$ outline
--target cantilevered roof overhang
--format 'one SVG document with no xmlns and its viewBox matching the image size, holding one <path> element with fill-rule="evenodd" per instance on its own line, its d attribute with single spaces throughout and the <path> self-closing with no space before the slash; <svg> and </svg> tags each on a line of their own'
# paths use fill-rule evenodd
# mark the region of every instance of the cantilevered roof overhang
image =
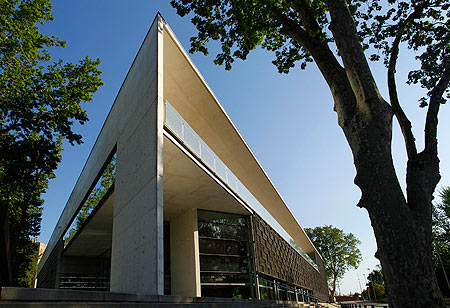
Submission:
<svg viewBox="0 0 450 308">
<path fill-rule="evenodd" d="M 177 39 L 168 25 L 164 24 L 163 33 L 163 67 L 164 99 L 170 103 L 238 178 L 254 196 L 301 247 L 305 252 L 309 254 L 317 251 L 285 203 L 266 173 L 225 111 Z"/>
<path fill-rule="evenodd" d="M 164 139 L 164 172 L 163 176 L 164 220 L 170 220 L 188 210 L 194 208 L 245 215 L 251 215 L 250 211 L 234 197 L 232 192 L 216 178 L 199 162 L 174 139 L 167 136 Z M 109 257 L 112 245 L 112 236 L 114 201 L 114 191 L 104 202 L 97 207 L 65 249 L 63 255 L 75 257 Z"/>
</svg>

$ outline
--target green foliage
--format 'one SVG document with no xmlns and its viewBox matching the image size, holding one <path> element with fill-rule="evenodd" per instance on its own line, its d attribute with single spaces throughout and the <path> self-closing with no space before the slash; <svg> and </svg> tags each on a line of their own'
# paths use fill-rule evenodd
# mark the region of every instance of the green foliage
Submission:
<svg viewBox="0 0 450 308">
<path fill-rule="evenodd" d="M 387 298 L 386 293 L 385 286 L 377 283 L 375 282 L 370 282 L 368 287 L 367 289 L 363 291 L 362 296 L 366 299 L 370 299 L 379 301 L 380 300 L 384 300 Z"/>
<path fill-rule="evenodd" d="M 81 106 L 82 102 L 91 101 L 93 95 L 102 84 L 98 67 L 100 60 L 86 58 L 75 64 L 58 61 L 51 63 L 49 48 L 65 46 L 65 42 L 56 37 L 46 36 L 39 32 L 38 24 L 53 20 L 51 12 L 52 7 L 49 0 L 0 0 L 0 149 L 2 154 L 0 158 L 0 209 L 4 214 L 9 212 L 10 246 L 12 273 L 16 282 L 21 279 L 18 268 L 28 268 L 20 262 L 27 263 L 29 250 L 25 247 L 32 237 L 36 237 L 40 231 L 40 224 L 43 200 L 39 197 L 47 189 L 49 179 L 54 178 L 54 171 L 61 159 L 62 143 L 66 139 L 72 144 L 82 143 L 81 136 L 71 130 L 75 121 L 81 124 L 88 120 L 87 115 Z"/>
<path fill-rule="evenodd" d="M 367 278 L 369 291 L 365 290 L 362 294 L 366 297 L 364 298 L 369 298 L 369 293 L 370 291 L 370 298 L 379 300 L 382 299 L 386 299 L 386 293 L 384 279 L 380 264 L 367 276 Z"/>
<path fill-rule="evenodd" d="M 376 283 L 384 286 L 384 280 L 382 272 L 380 266 L 376 266 L 378 267 L 375 269 L 370 273 L 369 274 L 367 279 L 370 282 Z"/>
<path fill-rule="evenodd" d="M 13 270 L 15 271 L 13 275 L 13 285 L 20 287 L 32 288 L 37 268 L 38 260 L 38 248 L 35 242 L 23 240 L 25 241 L 17 245 L 16 244 L 17 249 L 16 253 L 12 255 L 13 259 L 13 264 L 16 264 L 16 266 Z"/>
<path fill-rule="evenodd" d="M 103 172 L 101 178 L 99 182 L 99 186 L 94 188 L 85 202 L 80 211 L 76 221 L 76 229 L 79 230 L 84 223 L 87 218 L 90 214 L 100 202 L 103 197 L 107 192 L 114 182 L 115 176 L 115 158 L 113 157 L 111 161 L 107 166 Z"/>
<path fill-rule="evenodd" d="M 441 202 L 434 204 L 433 211 L 433 263 L 434 267 L 439 279 L 439 283 L 442 293 L 450 296 L 450 291 L 445 279 L 443 272 L 443 268 L 445 270 L 448 276 L 450 276 L 450 203 L 450 187 L 443 188 L 440 193 Z"/>
<path fill-rule="evenodd" d="M 220 41 L 222 48 L 215 58 L 214 63 L 225 66 L 228 71 L 236 58 L 245 60 L 250 51 L 260 46 L 270 51 L 275 52 L 276 58 L 273 62 L 280 72 L 287 73 L 289 69 L 295 66 L 295 62 L 301 61 L 301 67 L 305 68 L 307 62 L 312 62 L 311 54 L 297 42 L 281 33 L 283 26 L 280 18 L 284 15 L 294 19 L 299 18 L 298 14 L 291 9 L 287 1 L 275 1 L 271 0 L 251 1 L 244 0 L 230 1 L 178 1 L 172 0 L 172 5 L 180 16 L 184 16 L 192 12 L 196 13 L 191 21 L 199 31 L 197 36 L 191 38 L 191 47 L 190 52 L 197 52 L 208 53 L 207 43 L 211 40 L 216 40 Z M 314 8 L 312 12 L 319 22 L 321 26 L 325 26 L 328 22 L 326 15 L 326 6 L 320 1 L 313 1 Z M 326 33 L 319 31 L 315 35 L 322 40 L 332 40 Z"/>
<path fill-rule="evenodd" d="M 346 234 L 343 230 L 330 226 L 326 225 L 322 227 L 308 228 L 304 229 L 306 233 L 320 253 L 323 259 L 327 278 L 328 281 L 331 286 L 331 292 L 334 296 L 337 281 L 342 278 L 347 271 L 352 268 L 357 268 L 361 260 L 361 253 L 358 247 L 361 243 L 352 233 Z"/>
<path fill-rule="evenodd" d="M 375 298 L 378 300 L 387 298 L 386 297 L 386 295 L 385 286 L 377 283 L 375 282 L 374 281 L 371 285 L 371 290 L 372 294 L 375 293 L 374 296 L 375 294 L 374 298 Z"/>
<path fill-rule="evenodd" d="M 365 10 L 359 10 L 356 15 L 360 28 L 360 34 L 367 45 L 375 48 L 376 52 L 371 55 L 371 59 L 377 61 L 383 56 L 385 65 L 388 66 L 392 55 L 393 40 L 399 35 L 400 42 L 404 43 L 410 49 L 414 51 L 416 60 L 420 63 L 420 68 L 410 71 L 408 78 L 408 84 L 419 84 L 428 91 L 429 96 L 439 80 L 443 77 L 445 64 L 450 61 L 450 5 L 448 1 L 444 0 L 404 1 L 389 1 L 387 6 L 385 1 L 375 0 L 365 1 L 359 0 L 359 4 Z M 424 96 L 421 100 L 421 107 L 427 106 L 427 100 Z M 450 98 L 450 93 L 447 88 L 447 99 Z M 443 97 L 441 103 L 446 103 Z"/>
<path fill-rule="evenodd" d="M 172 0 L 171 4 L 181 17 L 193 13 L 192 22 L 198 30 L 197 36 L 192 37 L 190 52 L 201 52 L 208 55 L 207 44 L 212 40 L 219 41 L 222 48 L 213 61 L 217 64 L 224 65 L 228 71 L 236 59 L 245 60 L 251 50 L 255 50 L 258 46 L 275 53 L 276 58 L 273 62 L 281 73 L 288 73 L 298 61 L 303 70 L 313 59 L 311 52 L 319 42 L 328 44 L 335 41 L 328 30 L 330 23 L 327 1 L 314 0 L 310 1 L 268 0 L 258 0 L 254 1 L 238 0 L 205 1 L 201 0 Z M 371 60 L 379 60 L 382 54 L 387 65 L 392 49 L 392 43 L 402 27 L 406 28 L 401 34 L 401 41 L 406 43 L 407 48 L 414 50 L 421 69 L 410 71 L 408 83 L 418 84 L 431 91 L 444 73 L 443 65 L 450 60 L 450 6 L 447 0 L 400 1 L 357 0 L 348 4 L 357 24 L 361 41 L 366 48 L 371 47 L 378 51 L 371 55 Z M 292 28 L 296 30 L 295 34 L 290 33 Z M 426 105 L 422 98 L 422 106 Z M 414 13 L 413 18 L 407 18 Z"/>
</svg>

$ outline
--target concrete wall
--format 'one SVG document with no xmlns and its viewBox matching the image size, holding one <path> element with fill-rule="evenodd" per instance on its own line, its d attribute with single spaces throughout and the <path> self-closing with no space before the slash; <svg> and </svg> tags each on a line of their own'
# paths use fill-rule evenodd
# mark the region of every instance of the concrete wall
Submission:
<svg viewBox="0 0 450 308">
<path fill-rule="evenodd" d="M 318 263 L 320 271 L 318 271 L 313 267 L 271 227 L 257 215 L 252 217 L 255 246 L 255 260 L 257 273 L 261 273 L 298 286 L 307 289 L 313 290 L 314 295 L 323 299 L 328 299 L 328 288 L 325 273 L 322 262 Z"/>
<path fill-rule="evenodd" d="M 40 272 L 53 250 L 79 209 L 108 157 L 116 147 L 117 155 L 113 239 L 111 262 L 111 291 L 124 292 L 138 292 L 150 294 L 163 294 L 163 222 L 162 199 L 163 88 L 162 77 L 162 41 L 163 19 L 158 15 L 152 25 L 117 96 L 115 101 L 71 195 L 52 235 L 39 267 Z"/>
<path fill-rule="evenodd" d="M 199 247 L 198 230 L 197 209 L 190 209 L 170 221 L 171 269 L 171 294 L 176 295 L 197 297 L 201 297 L 200 272 Z"/>
<path fill-rule="evenodd" d="M 162 182 L 163 163 L 162 158 L 163 134 L 162 59 L 162 26 L 161 21 L 153 24 L 142 46 L 118 98 L 124 108 L 133 107 L 133 111 L 124 124 L 124 131 L 118 136 L 117 147 L 117 157 L 113 230 L 112 241 L 110 290 L 114 292 L 136 292 L 150 294 L 163 294 L 164 271 L 163 264 L 163 196 Z"/>
</svg>

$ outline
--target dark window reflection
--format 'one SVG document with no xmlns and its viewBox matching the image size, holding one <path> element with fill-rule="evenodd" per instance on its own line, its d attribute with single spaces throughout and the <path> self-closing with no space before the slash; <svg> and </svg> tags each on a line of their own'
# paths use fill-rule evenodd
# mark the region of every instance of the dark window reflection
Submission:
<svg viewBox="0 0 450 308">
<path fill-rule="evenodd" d="M 200 254 L 200 263 L 201 271 L 231 272 L 235 272 L 248 273 L 249 266 L 248 265 L 248 257 L 232 257 L 220 255 L 204 255 Z"/>
<path fill-rule="evenodd" d="M 202 296 L 207 297 L 218 297 L 247 298 L 251 297 L 250 277 L 249 236 L 249 226 L 248 217 L 240 215 L 199 210 L 198 215 L 199 244 L 202 291 Z"/>
<path fill-rule="evenodd" d="M 210 297 L 233 298 L 240 298 L 247 299 L 251 297 L 251 288 L 248 286 L 226 285 L 202 285 L 202 297 Z"/>
<path fill-rule="evenodd" d="M 238 240 L 220 240 L 208 238 L 200 238 L 199 242 L 200 248 L 199 248 L 201 252 L 211 254 L 219 254 L 234 255 L 247 256 L 247 242 L 243 242 Z"/>
<path fill-rule="evenodd" d="M 273 282 L 262 278 L 258 278 L 259 286 L 260 298 L 264 300 L 274 300 L 276 299 L 275 295 L 275 291 L 274 284 Z"/>
<path fill-rule="evenodd" d="M 240 283 L 244 283 L 248 282 L 249 277 L 248 274 L 232 273 L 226 273 L 220 272 L 212 273 L 202 272 L 201 275 L 201 282 L 204 283 L 234 283 L 232 282 Z"/>
</svg>

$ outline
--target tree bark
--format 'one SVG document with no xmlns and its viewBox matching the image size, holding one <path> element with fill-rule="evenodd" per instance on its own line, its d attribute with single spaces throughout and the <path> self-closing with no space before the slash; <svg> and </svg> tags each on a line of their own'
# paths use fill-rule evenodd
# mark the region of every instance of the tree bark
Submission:
<svg viewBox="0 0 450 308">
<path fill-rule="evenodd" d="M 333 286 L 329 287 L 330 297 L 330 301 L 334 303 L 335 301 L 336 282 L 337 278 L 335 277 L 333 277 L 332 285 Z"/>
<path fill-rule="evenodd" d="M 330 302 L 334 303 L 335 301 L 335 288 L 329 288 L 330 296 Z"/>
<path fill-rule="evenodd" d="M 380 259 L 386 284 L 390 307 L 396 308 L 405 307 L 445 307 L 436 279 L 434 270 L 431 261 L 431 238 L 426 230 L 427 226 L 423 224 L 416 224 L 405 204 L 401 207 L 401 201 L 393 197 L 385 207 L 376 206 L 369 210 L 369 214 L 377 241 L 378 247 L 377 258 Z"/>
</svg>

